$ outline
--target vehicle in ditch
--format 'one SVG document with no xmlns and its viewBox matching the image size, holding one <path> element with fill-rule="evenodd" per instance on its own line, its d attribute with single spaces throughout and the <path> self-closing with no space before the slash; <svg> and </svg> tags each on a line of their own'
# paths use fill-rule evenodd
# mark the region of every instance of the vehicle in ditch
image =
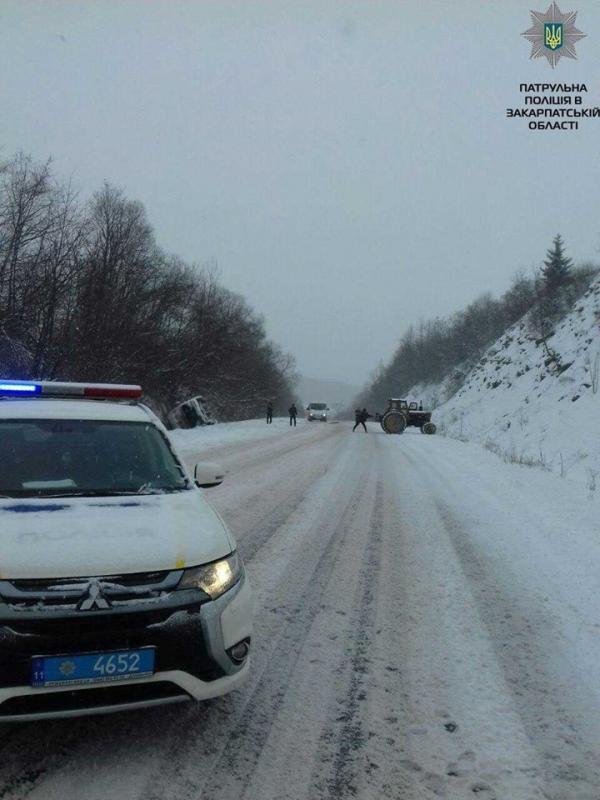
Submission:
<svg viewBox="0 0 600 800">
<path fill-rule="evenodd" d="M 386 410 L 380 417 L 380 424 L 385 433 L 392 434 L 402 434 L 407 427 L 418 427 L 423 434 L 431 435 L 436 433 L 437 427 L 431 420 L 432 412 L 419 408 L 417 403 L 413 401 L 409 403 L 406 399 L 390 398 Z"/>
<path fill-rule="evenodd" d="M 194 396 L 174 407 L 167 415 L 167 420 L 168 426 L 172 429 L 178 428 L 185 429 L 215 424 L 216 420 L 210 410 L 206 400 L 203 396 Z"/>
</svg>

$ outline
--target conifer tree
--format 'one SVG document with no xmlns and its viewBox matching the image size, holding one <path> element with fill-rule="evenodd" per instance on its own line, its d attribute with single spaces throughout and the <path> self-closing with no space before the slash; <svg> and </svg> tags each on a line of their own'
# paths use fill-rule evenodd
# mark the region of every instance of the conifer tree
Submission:
<svg viewBox="0 0 600 800">
<path fill-rule="evenodd" d="M 551 295 L 555 294 L 560 288 L 568 284 L 571 278 L 571 272 L 572 260 L 565 255 L 564 248 L 564 244 L 561 236 L 558 233 L 553 240 L 553 247 L 547 251 L 546 259 L 542 268 L 542 272 L 545 290 Z"/>
</svg>

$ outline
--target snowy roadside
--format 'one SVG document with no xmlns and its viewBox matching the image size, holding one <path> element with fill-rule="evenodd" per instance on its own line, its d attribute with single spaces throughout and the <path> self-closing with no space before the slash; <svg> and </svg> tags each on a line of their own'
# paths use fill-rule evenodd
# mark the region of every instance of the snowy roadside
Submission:
<svg viewBox="0 0 600 800">
<path fill-rule="evenodd" d="M 169 435 L 179 452 L 185 455 L 192 452 L 200 452 L 217 448 L 232 444 L 251 443 L 281 435 L 290 430 L 287 417 L 275 417 L 272 424 L 267 425 L 264 419 L 256 419 L 237 422 L 223 423 L 186 430 L 171 430 Z M 299 420 L 299 425 L 304 421 Z"/>
</svg>

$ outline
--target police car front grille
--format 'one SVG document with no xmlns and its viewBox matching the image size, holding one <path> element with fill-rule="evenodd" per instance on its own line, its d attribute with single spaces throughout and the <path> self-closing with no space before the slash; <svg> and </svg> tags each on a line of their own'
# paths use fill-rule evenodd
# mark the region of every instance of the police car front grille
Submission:
<svg viewBox="0 0 600 800">
<path fill-rule="evenodd" d="M 110 605 L 159 598 L 164 594 L 175 589 L 183 572 L 179 570 L 102 576 L 46 579 L 21 579 L 9 581 L 0 581 L 0 597 L 15 611 L 41 611 L 45 608 L 55 608 L 75 609 L 89 594 L 89 587 L 94 584 L 102 596 Z"/>
<path fill-rule="evenodd" d="M 80 578 L 29 579 L 15 580 L 11 581 L 12 585 L 16 588 L 22 591 L 43 593 L 55 591 L 56 585 L 66 586 L 80 584 L 91 578 Z M 151 585 L 163 582 L 170 573 L 167 571 L 148 572 L 120 575 L 100 576 L 96 578 L 100 580 L 124 586 L 140 586 Z"/>
</svg>

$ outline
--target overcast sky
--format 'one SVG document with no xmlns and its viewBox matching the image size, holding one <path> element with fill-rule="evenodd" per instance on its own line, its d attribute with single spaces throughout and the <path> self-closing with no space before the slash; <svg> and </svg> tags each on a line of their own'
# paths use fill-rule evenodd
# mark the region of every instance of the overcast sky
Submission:
<svg viewBox="0 0 600 800">
<path fill-rule="evenodd" d="M 553 71 L 545 59 L 529 61 L 530 46 L 519 34 L 531 25 L 528 8 L 545 11 L 550 0 L 406 0 L 362 2 L 227 0 L 0 0 L 0 157 L 22 149 L 40 160 L 52 155 L 58 175 L 72 178 L 85 197 L 106 179 L 144 203 L 161 245 L 190 261 L 217 263 L 224 284 L 241 293 L 266 317 L 269 335 L 295 356 L 303 374 L 362 384 L 381 359 L 389 359 L 404 328 L 421 318 L 452 313 L 486 290 L 501 294 L 517 269 L 538 265 L 558 230 L 575 259 L 600 259 L 600 120 L 585 120 L 578 132 L 529 132 L 525 121 L 505 119 L 505 107 L 519 105 L 519 82 L 586 82 L 589 105 L 600 105 L 600 3 L 593 0 L 561 0 L 561 11 L 579 10 L 577 25 L 588 37 L 577 44 L 578 61 L 563 59 Z"/>
</svg>

